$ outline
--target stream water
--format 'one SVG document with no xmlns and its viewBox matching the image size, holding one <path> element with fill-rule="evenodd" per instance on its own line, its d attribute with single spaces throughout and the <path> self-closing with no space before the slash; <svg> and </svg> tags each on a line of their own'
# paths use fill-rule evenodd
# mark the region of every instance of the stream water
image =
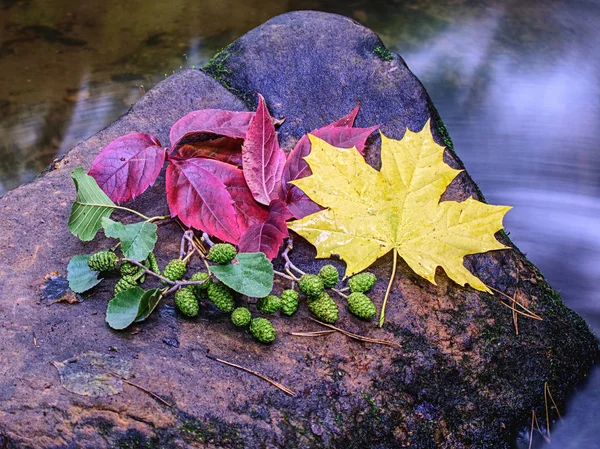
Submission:
<svg viewBox="0 0 600 449">
<path fill-rule="evenodd" d="M 317 9 L 351 16 L 378 32 L 390 50 L 400 53 L 430 93 L 453 139 L 458 153 L 490 203 L 514 205 L 505 222 L 512 239 L 535 262 L 571 308 L 583 316 L 595 332 L 600 331 L 600 111 L 600 7 L 598 0 L 445 0 L 390 0 L 379 2 L 360 0 L 313 1 L 273 0 L 174 0 L 163 2 L 105 0 L 101 2 L 74 0 L 0 0 L 0 189 L 1 194 L 35 178 L 55 157 L 64 153 L 81 140 L 97 132 L 126 111 L 147 90 L 170 73 L 186 66 L 201 66 L 219 48 L 273 16 L 290 10 Z M 551 444 L 543 446 L 555 449 L 600 449 L 596 425 L 600 414 L 600 369 L 596 368 L 569 403 L 563 421 L 553 428 Z M 527 448 L 529 438 L 524 433 L 518 446 Z"/>
</svg>

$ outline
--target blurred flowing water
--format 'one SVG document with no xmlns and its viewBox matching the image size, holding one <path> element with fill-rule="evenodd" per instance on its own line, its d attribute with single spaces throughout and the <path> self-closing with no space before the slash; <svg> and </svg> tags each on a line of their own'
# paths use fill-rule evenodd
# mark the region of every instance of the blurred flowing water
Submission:
<svg viewBox="0 0 600 449">
<path fill-rule="evenodd" d="M 332 1 L 254 0 L 173 0 L 169 2 L 52 0 L 0 0 L 0 190 L 0 194 L 33 179 L 55 158 L 122 115 L 149 88 L 181 67 L 200 66 L 218 49 L 273 16 L 290 10 L 315 9 L 349 15 L 379 33 L 390 50 L 400 53 L 430 93 L 454 141 L 456 150 L 490 202 L 515 206 L 505 220 L 511 237 L 562 294 L 568 305 L 584 317 L 596 333 L 600 328 L 600 127 L 600 5 L 597 0 L 445 0 Z M 564 422 L 553 427 L 551 448 L 599 448 L 595 425 L 600 412 L 600 369 L 596 369 L 569 403 Z M 528 436 L 524 433 L 518 447 L 528 447 Z"/>
</svg>

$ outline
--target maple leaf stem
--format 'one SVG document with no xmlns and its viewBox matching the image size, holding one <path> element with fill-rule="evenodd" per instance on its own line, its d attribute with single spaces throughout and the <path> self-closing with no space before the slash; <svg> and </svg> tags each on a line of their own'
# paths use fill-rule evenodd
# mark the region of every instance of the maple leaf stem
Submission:
<svg viewBox="0 0 600 449">
<path fill-rule="evenodd" d="M 378 326 L 382 327 L 384 323 L 386 306 L 389 295 L 396 272 L 397 268 L 397 252 L 395 249 L 393 252 L 393 264 L 391 276 L 389 281 L 382 305 Z"/>
</svg>

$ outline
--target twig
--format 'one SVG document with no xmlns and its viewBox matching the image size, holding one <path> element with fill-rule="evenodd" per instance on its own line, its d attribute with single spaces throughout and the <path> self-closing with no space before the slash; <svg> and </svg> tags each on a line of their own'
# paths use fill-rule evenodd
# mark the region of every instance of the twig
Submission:
<svg viewBox="0 0 600 449">
<path fill-rule="evenodd" d="M 286 247 L 281 256 L 285 261 L 285 271 L 289 273 L 290 268 L 294 270 L 298 273 L 302 275 L 303 275 L 307 274 L 302 270 L 295 266 L 291 261 L 289 257 L 289 253 L 293 248 L 293 240 L 290 236 L 290 238 L 288 238 Z"/>
<path fill-rule="evenodd" d="M 339 295 L 346 299 L 348 298 L 348 295 L 347 295 L 343 293 L 341 292 L 343 291 L 333 288 L 331 289 Z"/>
<path fill-rule="evenodd" d="M 210 247 L 214 246 L 214 241 L 213 243 L 209 236 L 206 232 L 203 232 L 202 237 L 202 241 L 203 241 Z"/>
<path fill-rule="evenodd" d="M 339 328 L 327 323 L 325 323 L 311 317 L 308 317 L 313 321 L 343 334 L 344 335 L 350 338 L 365 342 L 386 345 L 391 346 L 402 347 L 400 344 L 393 342 L 363 336 L 349 332 Z"/>
<path fill-rule="evenodd" d="M 116 377 L 120 378 L 122 381 L 126 383 L 143 391 L 151 396 L 165 405 L 172 408 L 172 404 L 169 403 L 156 394 L 145 388 L 128 380 L 122 376 L 112 371 L 109 371 L 109 373 Z"/>
<path fill-rule="evenodd" d="M 278 271 L 274 270 L 274 274 L 275 274 L 283 278 L 293 281 L 297 281 L 297 279 L 286 274 Z"/>
<path fill-rule="evenodd" d="M 172 281 L 159 274 L 156 273 L 150 270 L 146 267 L 138 262 L 130 259 L 124 258 L 123 260 L 136 265 L 144 270 L 144 273 L 155 277 L 172 286 L 172 287 L 164 293 L 166 295 L 182 287 L 194 285 L 201 285 L 208 281 L 206 279 L 198 281 Z"/>
<path fill-rule="evenodd" d="M 233 363 L 223 360 L 211 355 L 207 351 L 206 357 L 216 361 L 236 368 L 245 371 L 258 377 L 262 379 L 291 396 L 295 396 L 294 392 L 288 388 L 269 378 L 255 371 Z"/>
<path fill-rule="evenodd" d="M 131 259 L 125 258 L 123 260 L 135 265 L 143 269 L 146 275 L 147 274 L 156 277 L 162 281 L 169 284 L 174 285 L 176 282 L 170 280 L 157 273 L 154 272 L 146 267 L 142 264 L 138 262 Z"/>
<path fill-rule="evenodd" d="M 180 260 L 184 258 L 188 253 L 187 248 L 186 249 L 188 242 L 185 238 L 185 237 L 189 231 L 190 230 L 186 230 L 183 234 L 183 235 L 180 242 L 180 249 L 179 258 Z"/>
</svg>

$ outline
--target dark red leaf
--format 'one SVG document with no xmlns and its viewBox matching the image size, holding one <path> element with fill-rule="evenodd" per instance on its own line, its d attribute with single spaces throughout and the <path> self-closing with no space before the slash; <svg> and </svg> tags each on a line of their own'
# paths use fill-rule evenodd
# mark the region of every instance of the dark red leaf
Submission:
<svg viewBox="0 0 600 449">
<path fill-rule="evenodd" d="M 321 210 L 319 206 L 311 200 L 298 188 L 288 183 L 294 180 L 308 176 L 312 174 L 308 165 L 304 159 L 310 152 L 310 141 L 307 135 L 304 135 L 289 154 L 282 175 L 282 190 L 285 201 L 295 218 L 299 219 Z M 339 148 L 350 148 L 355 147 L 363 155 L 367 139 L 379 126 L 364 128 L 353 128 L 331 124 L 310 133 Z M 340 119 L 337 123 L 344 119 Z"/>
<path fill-rule="evenodd" d="M 254 115 L 252 112 L 241 112 L 211 109 L 191 112 L 175 123 L 171 129 L 170 137 L 173 154 L 181 158 L 205 157 L 241 166 L 242 161 L 241 152 L 243 141 L 247 133 L 248 127 Z"/>
<path fill-rule="evenodd" d="M 176 155 L 183 159 L 199 157 L 213 159 L 228 163 L 236 166 L 241 167 L 242 163 L 242 155 L 241 151 L 243 139 L 232 138 L 228 137 L 214 137 L 207 140 L 203 140 L 208 135 L 196 134 L 191 133 L 180 140 L 176 148 Z"/>
<path fill-rule="evenodd" d="M 115 139 L 100 152 L 93 162 L 89 173 L 96 181 L 102 190 L 116 203 L 122 203 L 138 196 L 154 183 L 160 172 L 164 163 L 166 152 L 157 139 L 149 134 L 139 133 L 133 133 Z"/>
<path fill-rule="evenodd" d="M 350 113 L 336 121 L 336 122 L 331 123 L 330 126 L 335 126 L 352 127 L 354 124 L 357 115 L 358 115 L 360 108 L 360 104 L 358 104 Z"/>
<path fill-rule="evenodd" d="M 265 221 L 269 214 L 269 209 L 255 201 L 247 185 L 243 174 L 241 170 L 231 165 L 217 161 L 208 159 L 198 159 L 196 164 L 214 175 L 221 180 L 226 187 L 234 202 L 233 205 L 236 211 L 236 222 L 241 234 L 251 225 Z"/>
<path fill-rule="evenodd" d="M 238 244 L 240 252 L 263 252 L 269 260 L 273 260 L 277 256 L 284 239 L 289 236 L 286 221 L 293 216 L 281 200 L 274 200 L 270 205 L 268 218 L 263 222 L 250 226 L 242 236 Z"/>
<path fill-rule="evenodd" d="M 176 122 L 172 127 L 170 133 L 170 139 L 173 149 L 181 138 L 182 139 L 186 134 L 195 133 L 234 138 L 241 139 L 245 138 L 249 125 L 255 113 L 249 112 L 241 112 L 216 109 L 205 109 L 191 112 Z"/>
<path fill-rule="evenodd" d="M 259 103 L 254 118 L 250 124 L 242 150 L 243 171 L 247 183 L 255 199 L 260 203 L 267 205 L 274 199 L 279 199 L 281 192 L 281 178 L 286 159 L 285 153 L 280 149 L 272 119 L 268 111 L 263 97 L 259 94 Z"/>
<path fill-rule="evenodd" d="M 222 180 L 209 171 L 202 167 L 201 159 L 192 159 L 182 160 L 172 159 L 167 169 L 166 182 L 167 197 L 172 217 L 178 216 L 185 225 L 206 232 L 210 235 L 227 242 L 236 243 L 240 239 L 241 231 L 237 224 L 237 216 L 233 198 Z"/>
</svg>

